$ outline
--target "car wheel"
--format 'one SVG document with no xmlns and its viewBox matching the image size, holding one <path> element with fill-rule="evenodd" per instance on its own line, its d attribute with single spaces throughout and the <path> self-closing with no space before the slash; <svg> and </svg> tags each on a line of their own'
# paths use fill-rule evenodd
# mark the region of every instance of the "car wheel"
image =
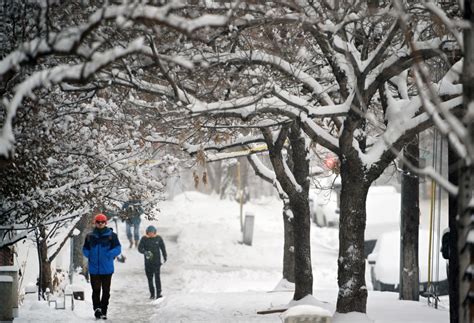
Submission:
<svg viewBox="0 0 474 323">
<path fill-rule="evenodd" d="M 382 289 L 381 282 L 377 280 L 373 280 L 372 285 L 373 283 L 373 290 L 378 291 L 382 291 Z"/>
<path fill-rule="evenodd" d="M 370 270 L 371 274 L 371 281 L 373 289 L 373 290 L 378 291 L 380 291 L 381 287 L 380 281 L 377 280 L 375 276 L 375 270 L 374 266 L 371 266 Z"/>
</svg>

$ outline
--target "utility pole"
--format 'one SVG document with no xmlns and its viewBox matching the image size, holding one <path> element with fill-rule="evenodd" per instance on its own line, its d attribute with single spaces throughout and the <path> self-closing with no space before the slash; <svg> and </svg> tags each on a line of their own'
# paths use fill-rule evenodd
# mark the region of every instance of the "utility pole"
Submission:
<svg viewBox="0 0 474 323">
<path fill-rule="evenodd" d="M 401 211 L 400 234 L 400 274 L 399 299 L 419 301 L 419 272 L 418 255 L 419 217 L 420 213 L 419 202 L 419 179 L 418 175 L 410 170 L 408 166 L 404 164 L 402 169 L 401 190 Z M 403 158 L 415 167 L 419 168 L 419 140 L 416 136 L 413 141 L 407 144 L 403 151 Z"/>
</svg>

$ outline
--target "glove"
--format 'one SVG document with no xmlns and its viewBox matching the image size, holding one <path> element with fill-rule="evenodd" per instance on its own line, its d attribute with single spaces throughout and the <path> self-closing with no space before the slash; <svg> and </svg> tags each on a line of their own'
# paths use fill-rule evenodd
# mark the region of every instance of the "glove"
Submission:
<svg viewBox="0 0 474 323">
<path fill-rule="evenodd" d="M 144 254 L 146 259 L 149 260 L 153 258 L 153 253 L 150 251 L 146 251 Z"/>
</svg>

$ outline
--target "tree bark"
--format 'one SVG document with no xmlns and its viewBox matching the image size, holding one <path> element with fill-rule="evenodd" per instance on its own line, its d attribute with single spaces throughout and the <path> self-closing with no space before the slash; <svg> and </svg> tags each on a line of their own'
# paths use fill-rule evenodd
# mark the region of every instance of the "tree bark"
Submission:
<svg viewBox="0 0 474 323">
<path fill-rule="evenodd" d="M 474 322 L 474 285 L 472 269 L 474 264 L 473 242 L 468 240 L 468 235 L 473 225 L 472 215 L 474 210 L 471 204 L 474 197 L 474 167 L 473 160 L 466 158 L 460 168 L 458 202 L 459 200 L 459 214 L 457 226 L 458 238 L 457 246 L 459 259 L 459 266 L 460 270 L 459 275 L 459 322 Z M 466 28 L 463 32 L 464 48 L 465 55 L 464 60 L 462 77 L 463 87 L 463 102 L 466 114 L 463 119 L 466 125 L 469 135 L 470 141 L 467 148 L 468 156 L 472 157 L 474 138 L 474 28 L 474 0 L 464 0 L 464 16 L 465 22 L 470 24 L 470 28 Z"/>
<path fill-rule="evenodd" d="M 474 170 L 472 165 L 465 165 L 460 169 L 459 202 L 459 208 L 460 212 L 457 224 L 458 238 L 457 249 L 459 260 L 459 266 L 460 270 L 458 283 L 459 285 L 459 322 L 466 323 L 470 323 L 474 322 L 474 311 L 472 308 L 472 297 L 470 294 L 474 292 L 472 286 L 472 273 L 470 273 L 470 266 L 474 264 L 472 250 L 472 245 L 467 241 L 467 237 L 472 225 L 471 215 L 473 211 L 469 204 L 473 197 L 474 181 Z"/>
<path fill-rule="evenodd" d="M 295 251 L 294 242 L 294 233 L 292 221 L 287 212 L 290 208 L 289 204 L 284 201 L 283 213 L 284 233 L 284 239 L 283 262 L 283 278 L 292 283 L 295 283 L 295 264 L 294 249 Z"/>
<path fill-rule="evenodd" d="M 83 245 L 86 237 L 90 228 L 90 223 L 92 223 L 92 214 L 84 214 L 81 218 L 76 225 L 76 227 L 81 233 L 76 236 L 73 236 L 73 257 L 72 261 L 74 270 L 80 267 L 82 270 L 80 272 L 87 276 L 88 271 L 87 264 L 83 255 L 82 250 Z"/>
<path fill-rule="evenodd" d="M 411 171 L 405 163 L 403 169 L 401 185 L 401 202 L 400 247 L 400 274 L 399 299 L 404 300 L 408 300 L 419 301 L 419 275 L 418 252 L 419 220 L 420 211 L 419 206 L 419 176 Z M 419 168 L 419 141 L 417 136 L 403 149 L 403 155 L 405 159 L 415 167 Z"/>
<path fill-rule="evenodd" d="M 298 300 L 303 298 L 308 295 L 312 295 L 313 282 L 313 278 L 311 260 L 310 237 L 310 228 L 311 224 L 310 220 L 309 203 L 308 197 L 309 191 L 309 161 L 307 157 L 308 151 L 305 143 L 305 139 L 302 135 L 299 125 L 295 122 L 292 126 L 289 135 L 290 144 L 292 148 L 292 160 L 294 165 L 293 172 L 296 181 L 301 187 L 301 191 L 297 191 L 295 195 L 290 195 L 290 206 L 294 216 L 293 221 L 295 252 L 295 289 L 294 300 Z"/>
<path fill-rule="evenodd" d="M 458 238 L 456 217 L 458 213 L 457 197 L 449 194 L 449 240 L 448 238 L 449 246 L 448 277 L 450 314 L 450 323 L 459 323 L 459 287 L 458 283 L 459 275 L 459 262 L 457 250 L 457 244 Z M 458 177 L 458 165 L 460 161 L 459 157 L 455 154 L 448 140 L 448 178 L 451 183 L 457 186 L 459 182 Z"/>
<path fill-rule="evenodd" d="M 340 158 L 341 162 L 341 178 L 342 182 L 341 195 L 340 217 L 339 240 L 338 275 L 338 283 L 339 289 L 336 310 L 339 313 L 358 312 L 366 313 L 367 289 L 365 280 L 364 236 L 366 221 L 366 201 L 368 190 L 370 184 L 365 180 L 362 165 L 357 155 L 355 158 Z"/>
<path fill-rule="evenodd" d="M 313 279 L 311 262 L 310 241 L 310 220 L 308 194 L 309 192 L 309 162 L 307 158 L 308 152 L 298 121 L 294 121 L 289 132 L 285 128 L 281 130 L 276 141 L 271 132 L 267 129 L 261 129 L 269 148 L 269 155 L 277 178 L 282 188 L 288 196 L 290 208 L 293 214 L 292 222 L 294 233 L 294 251 L 295 265 L 294 269 L 295 281 L 295 287 L 294 300 L 298 300 L 312 294 Z M 288 136 L 291 148 L 292 160 L 294 166 L 292 172 L 283 159 L 282 154 L 283 144 Z M 294 181 L 290 177 L 287 171 L 291 171 Z"/>
<path fill-rule="evenodd" d="M 41 276 L 40 274 L 39 288 L 43 296 L 47 288 L 53 293 L 52 282 L 52 277 L 51 264 L 48 260 L 48 251 L 46 235 L 46 230 L 44 226 L 39 226 L 39 238 L 37 246 L 40 257 L 40 265 L 39 263 L 40 268 Z"/>
</svg>

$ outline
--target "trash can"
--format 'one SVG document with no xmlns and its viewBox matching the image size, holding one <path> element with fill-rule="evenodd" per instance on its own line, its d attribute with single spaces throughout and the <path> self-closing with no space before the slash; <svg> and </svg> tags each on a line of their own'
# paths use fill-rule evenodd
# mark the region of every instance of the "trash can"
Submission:
<svg viewBox="0 0 474 323">
<path fill-rule="evenodd" d="M 243 243 L 247 245 L 252 245 L 253 236 L 254 222 L 254 215 L 250 213 L 246 213 L 244 222 L 243 239 Z"/>
<path fill-rule="evenodd" d="M 18 283 L 19 283 L 18 276 L 19 269 L 18 266 L 0 266 L 0 275 L 3 276 L 10 276 L 12 279 L 12 291 L 11 289 L 12 297 L 12 301 L 13 317 L 18 317 L 18 303 L 19 305 L 18 288 L 19 290 Z"/>
<path fill-rule="evenodd" d="M 5 275 L 0 275 L 0 322 L 13 322 L 13 296 L 12 292 L 13 288 L 13 277 Z"/>
</svg>

